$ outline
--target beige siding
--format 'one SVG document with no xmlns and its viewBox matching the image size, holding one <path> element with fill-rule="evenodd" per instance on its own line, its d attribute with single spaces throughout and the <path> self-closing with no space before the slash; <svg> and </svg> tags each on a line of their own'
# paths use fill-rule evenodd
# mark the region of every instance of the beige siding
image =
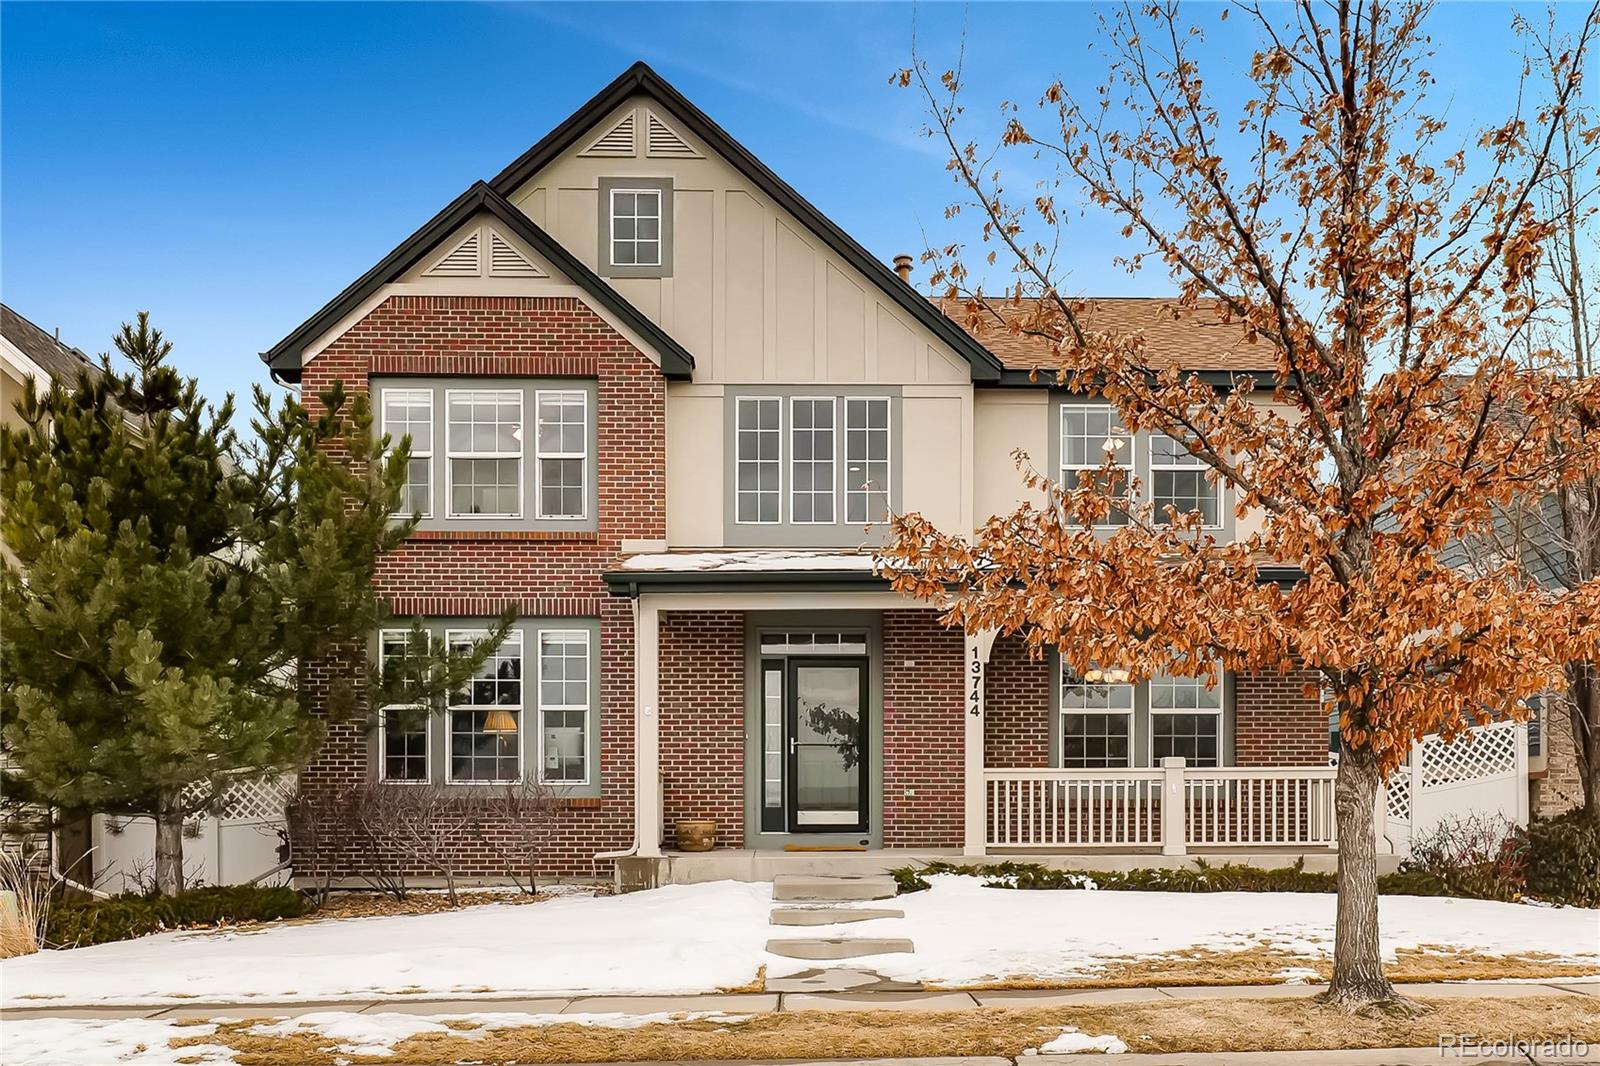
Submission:
<svg viewBox="0 0 1600 1066">
<path fill-rule="evenodd" d="M 1018 449 L 1026 452 L 1032 465 L 1042 471 L 1048 466 L 1050 451 L 1050 408 L 1048 392 L 1044 388 L 979 390 L 975 396 L 975 519 L 979 524 L 991 516 L 1008 514 L 1024 501 L 1042 503 L 1044 494 L 1028 489 L 1023 482 L 1023 472 L 1016 467 L 1012 453 Z"/>
<path fill-rule="evenodd" d="M 15 406 L 25 392 L 24 383 L 8 364 L 0 364 L 0 424 L 8 426 L 16 426 L 21 424 L 21 417 L 16 411 Z"/>
<path fill-rule="evenodd" d="M 724 445 L 723 390 L 721 386 L 671 382 L 667 388 L 667 540 L 673 548 L 701 548 L 722 546 L 724 536 Z"/>
<path fill-rule="evenodd" d="M 974 465 L 973 392 L 968 386 L 906 386 L 903 397 L 903 510 L 919 513 L 946 531 L 963 532 L 973 527 L 972 486 Z"/>
<path fill-rule="evenodd" d="M 611 129 L 630 112 L 636 114 L 634 155 L 627 157 L 584 155 L 593 138 L 584 138 L 511 195 L 511 199 L 591 267 L 597 267 L 599 181 L 606 177 L 671 177 L 674 191 L 673 255 L 670 278 L 613 280 L 617 289 L 683 343 L 697 359 L 696 382 L 869 383 L 968 382 L 967 364 L 790 216 L 770 201 L 735 169 L 665 118 L 702 158 L 650 156 L 644 147 L 649 104 L 641 97 L 623 105 L 594 126 L 594 138 Z"/>
</svg>

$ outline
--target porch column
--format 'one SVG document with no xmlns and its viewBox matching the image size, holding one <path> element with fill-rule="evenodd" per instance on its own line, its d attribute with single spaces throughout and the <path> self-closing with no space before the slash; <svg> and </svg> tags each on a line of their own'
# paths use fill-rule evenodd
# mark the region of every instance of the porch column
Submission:
<svg viewBox="0 0 1600 1066">
<path fill-rule="evenodd" d="M 990 628 L 974 634 L 965 634 L 965 659 L 966 695 L 964 721 L 964 854 L 968 856 L 983 856 L 986 852 L 986 792 L 984 780 L 985 758 L 985 674 L 996 633 Z"/>
<path fill-rule="evenodd" d="M 638 856 L 649 858 L 660 857 L 663 813 L 660 776 L 658 695 L 659 669 L 659 611 L 648 595 L 642 594 L 635 600 L 634 658 L 636 711 L 635 730 L 635 835 Z"/>
</svg>

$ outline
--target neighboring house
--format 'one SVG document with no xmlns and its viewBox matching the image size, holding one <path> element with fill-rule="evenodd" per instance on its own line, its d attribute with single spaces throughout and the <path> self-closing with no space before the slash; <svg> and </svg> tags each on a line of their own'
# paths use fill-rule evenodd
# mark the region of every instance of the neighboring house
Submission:
<svg viewBox="0 0 1600 1066">
<path fill-rule="evenodd" d="M 421 725 L 403 730 L 336 724 L 301 786 L 330 791 L 374 780 L 477 788 L 531 774 L 561 791 L 565 808 L 543 862 L 557 873 L 596 874 L 624 854 L 638 879 L 760 875 L 795 850 L 946 851 L 1273 849 L 1326 855 L 1334 840 L 1326 714 L 1303 690 L 1313 674 L 1227 676 L 1215 690 L 1183 678 L 1088 684 L 1026 654 L 1022 640 L 948 630 L 930 607 L 895 596 L 873 572 L 869 524 L 889 510 L 921 512 L 947 530 L 968 529 L 1024 498 L 1013 448 L 1053 473 L 1098 465 L 1102 442 L 1120 431 L 1107 405 L 1029 375 L 1049 353 L 1000 329 L 970 334 L 909 284 L 909 258 L 890 270 L 645 65 L 633 67 L 491 181 L 477 183 L 262 357 L 278 379 L 299 384 L 308 400 L 335 381 L 371 396 L 385 432 L 412 437 L 412 478 L 404 505 L 424 515 L 416 534 L 382 564 L 378 584 L 400 619 L 419 615 L 440 635 L 467 642 L 508 602 L 520 622 L 480 679 Z M 1146 332 L 1153 355 L 1227 385 L 1233 372 L 1268 369 L 1236 330 L 1200 314 L 1173 320 L 1161 299 L 1101 301 L 1103 322 Z M 1242 536 L 1250 527 L 1182 449 L 1140 433 L 1122 453 L 1158 502 L 1205 510 L 1220 537 Z M 1462 780 L 1492 779 L 1511 811 L 1526 804 L 1525 732 L 1514 727 L 1482 746 Z M 677 819 L 715 819 L 719 846 L 751 855 L 662 858 Z M 462 875 L 501 875 L 495 824 L 456 856 Z M 358 857 L 336 851 L 299 875 L 350 875 Z M 358 669 L 333 661 L 315 672 L 314 688 Z M 373 656 L 404 632 L 373 634 Z"/>
</svg>

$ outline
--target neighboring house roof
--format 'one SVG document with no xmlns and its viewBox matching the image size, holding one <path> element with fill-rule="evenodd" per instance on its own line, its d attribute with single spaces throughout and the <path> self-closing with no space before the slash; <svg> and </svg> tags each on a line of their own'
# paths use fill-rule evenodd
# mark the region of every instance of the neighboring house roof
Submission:
<svg viewBox="0 0 1600 1066">
<path fill-rule="evenodd" d="M 100 372 L 99 366 L 81 351 L 63 343 L 53 335 L 22 316 L 9 306 L 0 303 L 0 334 L 9 347 L 6 354 L 14 358 L 19 355 L 52 380 L 58 380 L 70 385 L 74 382 L 80 372 L 86 371 L 96 377 Z M 32 368 L 18 367 L 23 372 L 31 375 Z"/>
<path fill-rule="evenodd" d="M 1144 334 L 1149 364 L 1158 370 L 1174 365 L 1184 370 L 1272 374 L 1274 357 L 1270 344 L 1264 341 L 1250 342 L 1241 323 L 1222 321 L 1209 301 L 1194 309 L 1178 309 L 1176 297 L 1087 297 L 1079 319 L 1086 330 Z M 932 301 L 995 354 L 1008 372 L 1054 371 L 1061 364 L 1049 337 L 1027 332 L 1038 313 L 1039 298 L 996 298 L 987 300 L 985 309 L 969 310 L 964 301 L 936 298 Z"/>
<path fill-rule="evenodd" d="M 694 365 L 692 354 L 489 185 L 480 180 L 294 331 L 260 356 L 279 380 L 299 380 L 302 348 L 340 321 L 384 285 L 394 281 L 480 211 L 491 214 L 562 273 L 647 341 L 661 357 L 663 373 L 670 378 L 689 378 Z"/>
<path fill-rule="evenodd" d="M 916 290 L 786 183 L 649 66 L 638 61 L 494 178 L 491 185 L 507 197 L 575 143 L 597 122 L 636 93 L 646 95 L 725 160 L 778 205 L 803 223 L 814 235 L 931 332 L 971 364 L 973 381 L 998 381 L 1002 370 L 1000 360 L 986 347 L 930 305 Z"/>
</svg>

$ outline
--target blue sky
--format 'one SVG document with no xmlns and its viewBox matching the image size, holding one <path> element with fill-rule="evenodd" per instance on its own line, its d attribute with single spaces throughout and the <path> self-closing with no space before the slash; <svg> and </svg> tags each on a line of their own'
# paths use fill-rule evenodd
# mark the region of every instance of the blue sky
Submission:
<svg viewBox="0 0 1600 1066">
<path fill-rule="evenodd" d="M 42 4 L 0 4 L 0 298 L 90 354 L 105 350 L 118 323 L 145 308 L 176 344 L 174 361 L 213 397 L 267 380 L 256 353 L 273 344 L 476 179 L 490 177 L 636 59 L 647 61 L 874 253 L 886 258 L 953 235 L 942 211 L 952 192 L 941 155 L 918 132 L 923 120 L 914 94 L 888 86 L 889 72 L 907 63 L 914 29 L 923 52 L 947 59 L 966 23 L 971 107 L 982 115 L 1004 97 L 1030 101 L 1056 76 L 1085 92 L 1099 82 L 1094 5 L 928 4 Z M 1485 3 L 1444 5 L 1433 21 L 1440 96 L 1452 120 L 1475 126 L 1502 115 L 1516 83 L 1509 6 Z M 1105 294 L 1171 291 L 1158 272 L 1131 279 L 1110 268 L 1115 228 L 1095 223 L 1078 229 L 1070 255 L 1082 291 Z M 1246 60 L 1249 44 L 1237 19 L 1212 31 L 1211 55 L 1227 72 Z M 1216 9 L 1197 5 L 1194 14 L 1215 28 Z M 1561 15 L 1573 23 L 1582 11 L 1570 4 Z"/>
</svg>

